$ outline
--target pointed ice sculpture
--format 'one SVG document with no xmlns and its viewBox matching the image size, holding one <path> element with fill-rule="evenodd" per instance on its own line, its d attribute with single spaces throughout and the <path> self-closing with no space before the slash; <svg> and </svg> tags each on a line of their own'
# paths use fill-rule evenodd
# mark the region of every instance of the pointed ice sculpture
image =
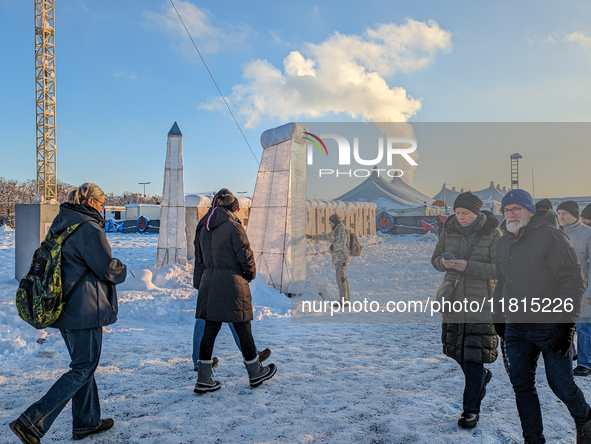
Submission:
<svg viewBox="0 0 591 444">
<path fill-rule="evenodd" d="M 270 285 L 287 295 L 298 292 L 292 284 L 296 282 L 300 283 L 305 280 L 306 262 L 305 251 L 306 185 L 305 142 L 303 133 L 308 131 L 304 126 L 294 123 L 289 123 L 277 128 L 265 131 L 261 137 L 261 144 L 264 149 L 251 206 L 247 232 L 256 263 L 257 272 L 265 277 Z"/>
<path fill-rule="evenodd" d="M 159 234 L 157 249 L 157 259 L 156 268 L 175 263 L 183 265 L 187 264 L 187 254 L 185 224 L 184 179 L 182 144 L 182 134 L 176 121 L 168 134 L 166 162 L 165 167 L 163 192 L 161 206 L 161 214 Z"/>
</svg>

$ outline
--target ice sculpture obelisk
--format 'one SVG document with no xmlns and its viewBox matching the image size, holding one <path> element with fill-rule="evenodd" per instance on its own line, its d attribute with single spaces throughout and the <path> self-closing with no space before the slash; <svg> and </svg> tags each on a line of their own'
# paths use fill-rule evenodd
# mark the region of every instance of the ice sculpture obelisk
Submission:
<svg viewBox="0 0 591 444">
<path fill-rule="evenodd" d="M 265 131 L 261 136 L 261 144 L 264 149 L 255 187 L 248 224 L 247 232 L 256 262 L 257 272 L 264 276 L 269 284 L 286 295 L 299 293 L 294 283 L 301 283 L 305 280 L 306 262 L 305 224 L 306 220 L 306 172 L 305 155 L 306 143 L 303 133 L 307 131 L 306 127 L 295 123 L 289 123 L 277 128 Z"/>
<path fill-rule="evenodd" d="M 157 257 L 156 268 L 175 263 L 186 265 L 187 259 L 185 224 L 184 179 L 182 143 L 182 134 L 176 122 L 175 122 L 168 134 L 163 191 L 161 206 L 160 228 L 157 249 Z"/>
</svg>

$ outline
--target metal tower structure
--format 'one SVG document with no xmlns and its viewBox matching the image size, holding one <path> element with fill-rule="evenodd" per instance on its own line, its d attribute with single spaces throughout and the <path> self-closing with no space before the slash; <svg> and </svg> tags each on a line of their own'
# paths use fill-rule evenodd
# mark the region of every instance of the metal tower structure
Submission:
<svg viewBox="0 0 591 444">
<path fill-rule="evenodd" d="M 56 151 L 56 106 L 55 69 L 54 0 L 35 0 L 35 60 L 36 82 L 36 138 L 37 160 L 37 194 L 43 195 L 46 201 L 57 198 Z"/>
<path fill-rule="evenodd" d="M 515 153 L 510 156 L 511 160 L 511 190 L 520 188 L 519 187 L 519 169 L 518 165 L 519 159 L 523 158 L 522 157 L 519 153 Z"/>
</svg>

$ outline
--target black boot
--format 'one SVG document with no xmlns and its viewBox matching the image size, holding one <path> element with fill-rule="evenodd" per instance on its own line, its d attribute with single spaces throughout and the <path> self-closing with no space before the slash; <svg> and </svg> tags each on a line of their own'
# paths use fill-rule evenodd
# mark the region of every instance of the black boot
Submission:
<svg viewBox="0 0 591 444">
<path fill-rule="evenodd" d="M 463 428 L 468 429 L 470 429 L 475 428 L 479 419 L 479 414 L 475 413 L 468 413 L 462 412 L 458 421 L 458 425 Z"/>
<path fill-rule="evenodd" d="M 41 444 L 40 439 L 33 434 L 25 425 L 19 418 L 9 424 L 10 429 L 15 433 L 24 444 Z"/>
<path fill-rule="evenodd" d="M 576 433 L 576 444 L 591 444 L 591 420 L 580 426 L 577 424 Z"/>
<path fill-rule="evenodd" d="M 488 384 L 492 378 L 492 373 L 490 370 L 486 369 L 485 368 L 486 374 L 485 379 L 483 385 L 481 395 L 481 400 L 484 399 L 484 398 L 486 394 L 486 388 Z"/>
<path fill-rule="evenodd" d="M 89 436 L 96 434 L 101 433 L 108 430 L 113 427 L 114 423 L 114 419 L 109 418 L 102 420 L 101 425 L 95 430 L 89 432 L 79 433 L 73 433 L 72 438 L 74 440 L 81 440 Z"/>
</svg>

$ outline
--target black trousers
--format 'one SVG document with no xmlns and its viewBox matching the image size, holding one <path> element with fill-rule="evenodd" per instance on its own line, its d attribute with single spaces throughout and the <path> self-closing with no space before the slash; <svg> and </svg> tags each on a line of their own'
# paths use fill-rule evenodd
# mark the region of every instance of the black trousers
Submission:
<svg viewBox="0 0 591 444">
<path fill-rule="evenodd" d="M 483 364 L 470 361 L 457 361 L 464 373 L 465 377 L 465 384 L 463 398 L 463 409 L 465 413 L 480 413 L 481 398 L 486 372 Z"/>
<path fill-rule="evenodd" d="M 205 361 L 213 359 L 212 358 L 215 340 L 222 326 L 222 322 L 212 321 L 206 320 L 203 337 L 201 343 L 199 353 L 199 360 Z M 250 321 L 239 323 L 233 323 L 233 325 L 239 338 L 243 356 L 246 361 L 251 361 L 257 356 L 256 346 L 252 334 Z"/>
<path fill-rule="evenodd" d="M 565 357 L 548 349 L 547 339 L 553 332 L 553 327 L 549 325 L 547 329 L 537 329 L 525 330 L 508 323 L 505 334 L 505 342 L 510 365 L 510 379 L 514 389 L 517 407 L 521 422 L 524 440 L 530 443 L 541 444 L 546 442 L 543 433 L 543 428 L 541 408 L 535 384 L 536 368 L 541 353 L 543 358 L 548 384 L 553 392 L 566 406 L 577 425 L 582 425 L 591 419 L 591 409 L 586 401 L 583 393 L 574 380 L 572 366 L 572 348 Z"/>
</svg>

